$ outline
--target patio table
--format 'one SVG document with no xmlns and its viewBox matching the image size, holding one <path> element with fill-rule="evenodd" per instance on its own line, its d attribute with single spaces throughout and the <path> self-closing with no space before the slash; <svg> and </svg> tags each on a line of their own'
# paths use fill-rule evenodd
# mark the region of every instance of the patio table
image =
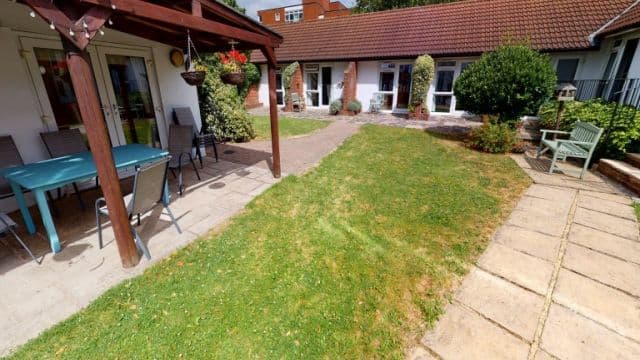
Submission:
<svg viewBox="0 0 640 360">
<path fill-rule="evenodd" d="M 46 198 L 46 192 L 80 180 L 88 179 L 98 176 L 91 152 L 87 151 L 79 153 L 0 170 L 0 175 L 5 177 L 11 186 L 27 228 L 30 234 L 34 234 L 36 230 L 34 223 L 29 211 L 21 188 L 30 190 L 34 195 L 43 223 L 48 235 L 52 251 L 56 254 L 62 249 Z M 168 156 L 168 152 L 139 144 L 132 144 L 116 147 L 112 149 L 115 166 L 119 170 L 150 162 Z"/>
</svg>

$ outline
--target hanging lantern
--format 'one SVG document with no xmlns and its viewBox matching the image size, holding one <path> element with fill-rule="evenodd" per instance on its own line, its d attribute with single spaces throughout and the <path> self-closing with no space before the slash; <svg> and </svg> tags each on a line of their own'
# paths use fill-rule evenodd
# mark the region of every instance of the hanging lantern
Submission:
<svg viewBox="0 0 640 360">
<path fill-rule="evenodd" d="M 231 50 L 225 54 L 221 52 L 220 57 L 222 65 L 222 72 L 220 76 L 223 83 L 231 85 L 241 85 L 244 81 L 244 74 L 242 71 L 242 67 L 248 60 L 246 55 L 235 49 L 235 45 L 239 43 L 230 40 Z"/>
<path fill-rule="evenodd" d="M 182 77 L 186 83 L 192 86 L 201 86 L 204 82 L 206 75 L 205 68 L 197 64 L 200 59 L 196 49 L 191 39 L 189 29 L 187 32 L 187 56 L 185 59 L 185 72 L 180 73 Z M 198 61 L 194 62 L 192 56 L 192 48 Z"/>
</svg>

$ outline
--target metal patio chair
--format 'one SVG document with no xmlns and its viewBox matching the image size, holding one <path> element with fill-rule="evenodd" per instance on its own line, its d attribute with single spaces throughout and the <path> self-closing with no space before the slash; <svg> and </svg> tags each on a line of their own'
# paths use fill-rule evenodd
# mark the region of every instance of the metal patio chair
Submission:
<svg viewBox="0 0 640 360">
<path fill-rule="evenodd" d="M 291 97 L 292 107 L 295 112 L 296 108 L 297 108 L 298 113 L 299 112 L 303 111 L 305 107 L 304 100 L 305 99 L 302 99 L 298 93 L 291 93 Z"/>
<path fill-rule="evenodd" d="M 192 154 L 193 126 L 175 125 L 171 125 L 169 133 L 169 145 L 168 149 L 171 159 L 168 166 L 175 178 L 176 176 L 175 170 L 178 169 L 179 193 L 182 196 L 185 186 L 183 180 L 183 176 L 182 167 L 189 162 L 193 167 L 199 181 L 202 180 L 194 161 Z"/>
<path fill-rule="evenodd" d="M 0 135 L 0 169 L 5 168 L 24 165 L 23 160 L 11 135 Z M 3 199 L 13 197 L 14 195 L 13 191 L 8 181 L 4 177 L 0 176 L 0 200 Z M 50 192 L 46 192 L 47 197 L 51 206 L 52 211 L 56 217 L 58 213 L 57 208 L 53 204 L 53 199 Z"/>
<path fill-rule="evenodd" d="M 137 224 L 140 225 L 140 219 L 141 215 L 153 210 L 157 205 L 162 204 L 176 229 L 181 234 L 181 230 L 176 220 L 167 203 L 168 199 L 165 198 L 165 189 L 167 182 L 167 172 L 169 159 L 167 158 L 142 167 L 136 167 L 132 193 L 123 197 L 130 221 L 134 215 L 137 217 Z M 98 198 L 95 203 L 96 219 L 100 250 L 103 246 L 102 227 L 102 215 L 110 216 L 106 206 L 106 202 L 104 198 Z M 130 226 L 137 247 L 147 259 L 152 259 L 148 249 L 140 237 L 134 226 Z"/>
<path fill-rule="evenodd" d="M 39 133 L 51 158 L 55 158 L 78 153 L 88 151 L 88 148 L 79 129 L 72 129 L 50 132 Z M 76 182 L 73 182 L 72 185 L 82 210 L 87 209 L 82 198 Z M 62 196 L 61 195 L 60 189 L 58 189 L 58 197 Z M 96 187 L 98 184 L 98 180 L 96 177 Z"/>
<path fill-rule="evenodd" d="M 17 225 L 6 213 L 0 212 L 0 234 L 10 233 L 36 263 L 41 264 L 41 261 L 39 261 L 29 248 L 17 234 L 14 230 Z"/>
<path fill-rule="evenodd" d="M 203 167 L 203 159 L 201 151 L 201 147 L 205 147 L 210 144 L 213 148 L 216 161 L 218 163 L 218 152 L 216 144 L 217 141 L 214 134 L 209 132 L 205 132 L 205 128 L 197 123 L 196 122 L 190 107 L 178 107 L 174 109 L 174 119 L 177 125 L 192 126 L 194 131 L 193 145 L 196 149 L 196 153 L 202 169 Z"/>
<path fill-rule="evenodd" d="M 383 94 L 379 93 L 374 93 L 371 100 L 370 99 L 370 104 L 369 111 L 372 113 L 379 113 L 383 105 Z"/>
</svg>

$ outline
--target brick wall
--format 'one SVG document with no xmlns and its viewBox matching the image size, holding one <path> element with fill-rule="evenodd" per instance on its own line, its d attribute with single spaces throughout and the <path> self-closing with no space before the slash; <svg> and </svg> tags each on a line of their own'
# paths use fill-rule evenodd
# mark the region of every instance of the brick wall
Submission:
<svg viewBox="0 0 640 360">
<path fill-rule="evenodd" d="M 356 62 L 350 62 L 347 68 L 344 73 L 342 94 L 343 108 L 342 112 L 347 114 L 348 110 L 348 105 L 350 101 L 356 100 L 357 86 L 357 67 Z"/>
<path fill-rule="evenodd" d="M 302 66 L 301 64 L 293 75 L 291 79 L 290 87 L 286 90 L 286 94 L 297 93 L 304 101 L 303 84 L 303 75 Z M 288 111 L 289 112 L 293 111 L 293 106 L 288 95 L 284 111 Z"/>
<path fill-rule="evenodd" d="M 250 87 L 247 94 L 247 95 L 245 99 L 245 108 L 250 109 L 260 107 L 262 107 L 263 104 L 259 102 L 259 84 L 255 84 L 251 86 Z"/>
</svg>

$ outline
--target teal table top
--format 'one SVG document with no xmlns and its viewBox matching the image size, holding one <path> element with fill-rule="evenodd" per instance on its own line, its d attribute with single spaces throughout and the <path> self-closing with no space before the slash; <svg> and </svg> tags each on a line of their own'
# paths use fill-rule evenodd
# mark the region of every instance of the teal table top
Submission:
<svg viewBox="0 0 640 360">
<path fill-rule="evenodd" d="M 59 187 L 69 183 L 97 176 L 97 169 L 90 151 L 75 154 L 4 169 L 0 169 L 0 175 L 26 189 L 43 189 L 47 190 Z M 118 170 L 138 165 L 168 156 L 168 152 L 139 144 L 131 144 L 113 148 L 114 163 Z"/>
</svg>

